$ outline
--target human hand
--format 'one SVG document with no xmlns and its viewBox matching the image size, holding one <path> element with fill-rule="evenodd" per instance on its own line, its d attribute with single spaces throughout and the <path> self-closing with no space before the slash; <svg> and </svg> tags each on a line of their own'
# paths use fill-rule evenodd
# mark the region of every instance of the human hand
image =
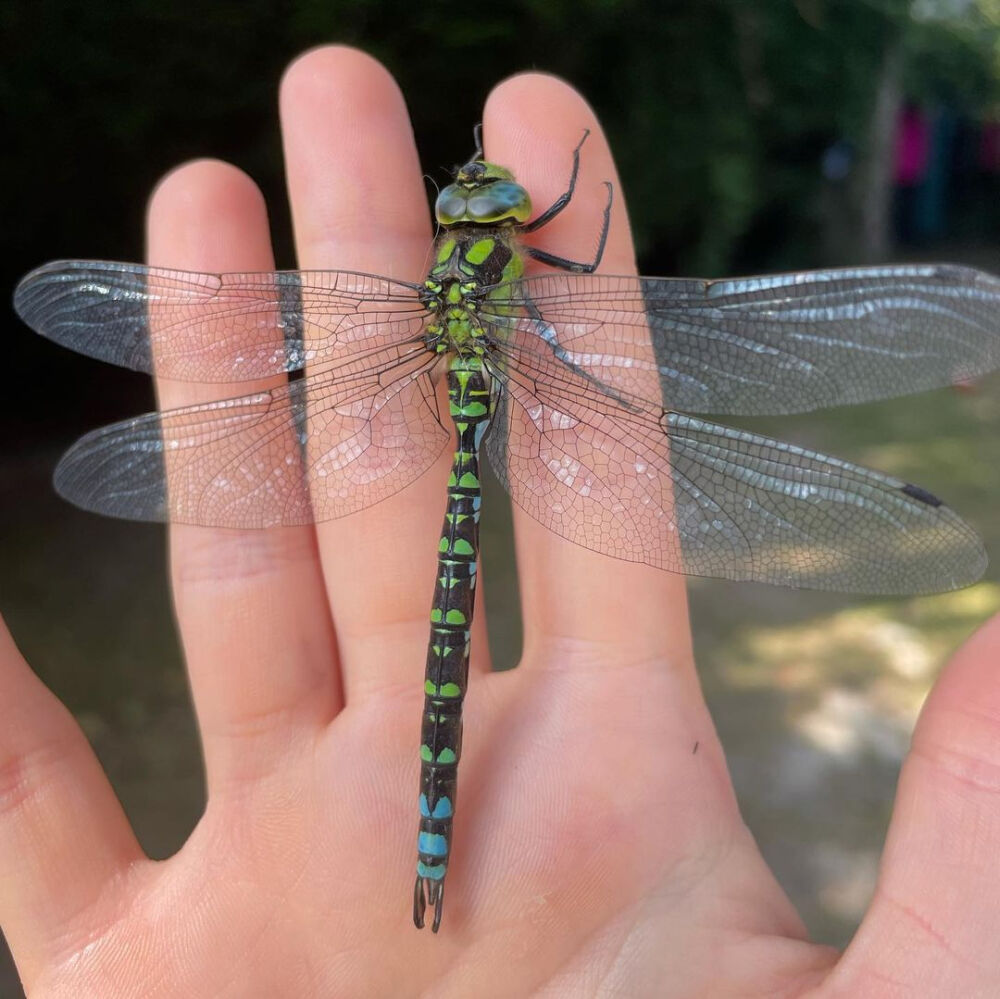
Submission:
<svg viewBox="0 0 1000 999">
<path fill-rule="evenodd" d="M 354 517 L 306 528 L 240 532 L 178 526 L 170 529 L 174 593 L 206 759 L 207 811 L 180 853 L 164 862 L 147 860 L 81 732 L 4 637 L 0 647 L 0 917 L 28 992 L 34 997 L 573 996 L 996 995 L 1000 990 L 996 857 L 1000 817 L 995 775 L 1000 764 L 1000 701 L 987 670 L 1000 654 L 1000 621 L 991 622 L 956 658 L 927 704 L 905 769 L 875 901 L 845 956 L 812 943 L 741 821 L 723 757 L 693 671 L 683 580 L 674 575 L 609 559 L 568 544 L 515 512 L 525 631 L 525 657 L 512 673 L 490 674 L 482 606 L 474 627 L 461 788 L 444 923 L 438 938 L 412 929 L 411 917 L 422 671 L 438 532 L 450 454 L 406 491 Z M 282 121 L 300 267 L 356 269 L 420 281 L 431 237 L 420 171 L 402 98 L 382 67 L 354 50 L 334 48 L 310 52 L 291 67 L 282 88 Z M 574 204 L 534 239 L 553 253 L 590 245 L 614 168 L 599 127 L 577 94 L 551 77 L 527 75 L 502 83 L 487 103 L 484 124 L 488 158 L 509 166 L 542 206 L 564 187 L 568 151 L 591 129 Z M 247 177 L 220 162 L 198 162 L 176 170 L 157 188 L 149 212 L 149 257 L 154 264 L 204 271 L 267 270 L 273 267 L 263 200 Z M 621 273 L 634 268 L 623 204 L 618 198 L 602 270 Z M 246 392 L 252 387 L 159 383 L 164 408 Z"/>
</svg>

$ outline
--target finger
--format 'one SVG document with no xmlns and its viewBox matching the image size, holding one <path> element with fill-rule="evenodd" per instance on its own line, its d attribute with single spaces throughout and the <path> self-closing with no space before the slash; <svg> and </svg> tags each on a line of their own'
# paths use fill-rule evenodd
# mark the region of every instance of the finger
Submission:
<svg viewBox="0 0 1000 999">
<path fill-rule="evenodd" d="M 427 202 L 407 112 L 401 94 L 387 71 L 369 56 L 348 47 L 328 47 L 309 52 L 290 67 L 282 84 L 281 109 L 287 172 L 300 265 L 305 268 L 342 268 L 417 282 L 426 275 L 431 239 Z M 424 475 L 397 493 L 351 517 L 318 525 L 321 555 L 338 636 L 346 694 L 349 701 L 391 688 L 418 689 L 435 574 L 434 566 L 452 448 L 442 432 L 439 457 Z M 484 652 L 481 614 L 473 646 Z"/>
<path fill-rule="evenodd" d="M 337 709 L 339 696 L 335 671 L 335 647 L 312 527 L 237 530 L 178 525 L 171 528 L 171 559 L 176 607 L 204 744 L 210 790 L 229 780 L 243 780 L 273 766 L 295 734 L 326 722 Z M 148 251 L 151 264 L 208 272 L 268 270 L 273 268 L 266 212 L 261 194 L 251 180 L 235 168 L 217 161 L 200 161 L 183 166 L 166 177 L 154 193 L 148 212 Z M 158 380 L 157 388 L 162 409 L 247 394 L 282 384 L 281 376 L 267 381 L 215 384 Z M 298 447 L 290 420 L 288 433 L 272 445 L 297 457 Z M 281 331 L 260 329 L 255 336 L 272 336 L 280 344 Z"/>
<path fill-rule="evenodd" d="M 867 990 L 850 986 L 863 980 L 893 983 L 894 993 L 965 996 L 998 994 L 1000 987 L 1000 951 L 995 944 L 1000 934 L 1000 866 L 1000 689 L 996 682 L 996 665 L 1000 658 L 1000 615 L 983 627 L 956 655 L 930 695 L 915 731 L 911 752 L 904 764 L 874 900 L 836 973 L 843 978 L 841 994 L 861 994 Z"/>
<path fill-rule="evenodd" d="M 23 979 L 29 982 L 58 946 L 81 943 L 74 935 L 73 922 L 101 900 L 115 879 L 144 856 L 119 803 L 87 740 L 65 707 L 47 690 L 21 657 L 4 624 L 0 620 L 0 922 Z"/>
<path fill-rule="evenodd" d="M 510 167 L 532 196 L 536 217 L 567 188 L 572 160 L 571 155 L 587 128 L 591 131 L 580 152 L 580 171 L 572 202 L 563 212 L 527 239 L 530 244 L 560 256 L 582 261 L 593 259 L 607 197 L 604 181 L 612 182 L 614 197 L 608 241 L 599 271 L 614 274 L 636 273 L 624 198 L 608 145 L 594 113 L 575 90 L 556 78 L 532 72 L 509 79 L 492 91 L 485 108 L 484 137 L 488 159 Z M 660 659 L 691 665 L 686 593 L 682 577 L 600 555 L 562 540 L 515 506 L 515 524 L 524 613 L 525 649 L 572 635 L 576 641 L 613 647 L 616 661 Z M 540 266 L 538 272 L 560 273 Z"/>
</svg>

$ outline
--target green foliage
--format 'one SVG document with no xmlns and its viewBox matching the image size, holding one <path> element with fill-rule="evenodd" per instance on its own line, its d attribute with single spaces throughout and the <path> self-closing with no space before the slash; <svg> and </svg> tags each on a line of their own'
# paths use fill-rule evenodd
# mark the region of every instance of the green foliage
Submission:
<svg viewBox="0 0 1000 999">
<path fill-rule="evenodd" d="M 820 263 L 817 236 L 821 152 L 837 139 L 850 139 L 863 154 L 881 64 L 890 45 L 903 45 L 905 89 L 919 99 L 946 99 L 973 116 L 998 100 L 997 48 L 998 0 L 980 0 L 962 18 L 911 17 L 911 0 L 704 0 L 698 4 L 636 0 L 519 0 L 499 5 L 462 5 L 450 0 L 299 0 L 288 5 L 262 0 L 195 5 L 148 0 L 88 5 L 66 0 L 6 4 L 1 15 L 6 43 L 0 92 L 8 117 L 5 251 L 26 253 L 28 264 L 53 252 L 137 256 L 142 207 L 152 182 L 175 162 L 197 154 L 227 156 L 251 172 L 278 204 L 283 186 L 274 109 L 277 85 L 286 62 L 304 48 L 332 40 L 359 45 L 384 60 L 400 81 L 412 112 L 424 164 L 435 177 L 468 154 L 469 131 L 492 84 L 512 72 L 535 67 L 563 75 L 588 95 L 608 129 L 619 160 L 641 253 L 648 268 L 716 274 L 735 266 Z M 283 264 L 291 264 L 288 224 L 280 212 L 275 227 Z M 940 0 L 917 0 L 917 9 L 936 10 Z"/>
<path fill-rule="evenodd" d="M 982 0 L 962 5 L 961 15 L 947 17 L 946 13 L 952 5 L 922 0 L 915 4 L 916 17 L 909 23 L 906 86 L 909 96 L 924 102 L 947 102 L 972 115 L 1000 106 L 1000 0 Z"/>
</svg>

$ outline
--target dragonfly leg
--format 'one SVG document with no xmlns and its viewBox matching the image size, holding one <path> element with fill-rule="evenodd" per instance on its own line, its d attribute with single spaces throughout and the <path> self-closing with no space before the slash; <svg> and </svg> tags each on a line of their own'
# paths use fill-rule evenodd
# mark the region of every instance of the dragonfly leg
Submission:
<svg viewBox="0 0 1000 999">
<path fill-rule="evenodd" d="M 525 248 L 525 252 L 533 259 L 550 266 L 576 273 L 592 273 L 597 269 L 603 256 L 610 225 L 610 217 L 613 198 L 613 189 L 610 182 L 604 181 L 608 194 L 603 216 L 601 233 L 595 257 L 592 262 L 587 263 L 575 261 L 555 255 L 539 249 L 530 247 Z"/>
<path fill-rule="evenodd" d="M 546 210 L 533 221 L 518 227 L 521 232 L 529 233 L 535 231 L 545 225 L 568 205 L 574 192 L 578 174 L 580 158 L 580 150 L 590 133 L 590 129 L 585 129 L 582 138 L 573 152 L 573 165 L 567 190 Z"/>
</svg>

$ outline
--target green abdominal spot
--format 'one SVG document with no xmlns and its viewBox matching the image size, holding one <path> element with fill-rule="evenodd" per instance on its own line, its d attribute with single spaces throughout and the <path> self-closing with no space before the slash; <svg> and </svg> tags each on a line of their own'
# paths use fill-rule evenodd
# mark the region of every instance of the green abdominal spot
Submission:
<svg viewBox="0 0 1000 999">
<path fill-rule="evenodd" d="M 439 764 L 446 765 L 452 764 L 456 762 L 457 758 L 455 753 L 452 749 L 447 747 L 441 750 L 435 760 L 429 745 L 423 744 L 420 748 L 420 756 L 422 761 L 426 763 L 435 762 Z"/>
<path fill-rule="evenodd" d="M 460 696 L 461 690 L 458 684 L 451 682 L 447 682 L 439 687 L 429 680 L 425 681 L 425 693 L 430 696 L 438 696 L 444 698 L 454 698 Z"/>
</svg>

